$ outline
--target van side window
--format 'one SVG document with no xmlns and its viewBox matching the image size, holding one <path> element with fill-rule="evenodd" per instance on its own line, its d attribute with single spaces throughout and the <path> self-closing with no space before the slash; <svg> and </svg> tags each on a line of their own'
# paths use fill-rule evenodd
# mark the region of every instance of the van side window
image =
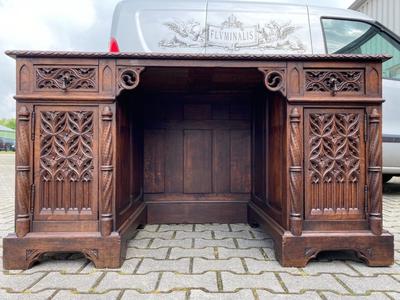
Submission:
<svg viewBox="0 0 400 300">
<path fill-rule="evenodd" d="M 392 58 L 383 64 L 383 78 L 390 79 L 400 80 L 400 43 L 392 38 L 387 34 L 375 26 L 366 22 L 338 19 L 333 19 L 323 18 L 322 23 L 324 32 L 326 48 L 328 53 L 343 53 L 366 54 L 387 54 L 392 56 Z"/>
</svg>

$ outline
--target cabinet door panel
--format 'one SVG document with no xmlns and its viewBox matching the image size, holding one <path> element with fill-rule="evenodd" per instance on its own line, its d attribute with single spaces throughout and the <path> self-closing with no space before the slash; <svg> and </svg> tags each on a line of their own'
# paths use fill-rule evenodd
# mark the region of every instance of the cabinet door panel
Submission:
<svg viewBox="0 0 400 300">
<path fill-rule="evenodd" d="M 98 196 L 98 157 L 97 153 L 98 117 L 97 107 L 65 106 L 36 106 L 35 111 L 35 120 L 34 165 L 35 171 L 34 178 L 35 188 L 34 211 L 34 221 L 45 220 L 51 221 L 96 220 L 98 216 L 97 200 Z"/>
<path fill-rule="evenodd" d="M 365 198 L 364 194 L 365 182 L 365 163 L 364 110 L 360 109 L 305 109 L 305 151 L 304 155 L 305 161 L 305 218 L 311 220 L 318 220 L 365 219 Z"/>
</svg>

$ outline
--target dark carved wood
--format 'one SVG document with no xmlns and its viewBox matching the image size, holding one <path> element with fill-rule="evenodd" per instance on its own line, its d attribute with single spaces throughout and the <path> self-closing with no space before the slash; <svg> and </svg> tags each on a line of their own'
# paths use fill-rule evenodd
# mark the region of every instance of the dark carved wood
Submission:
<svg viewBox="0 0 400 300">
<path fill-rule="evenodd" d="M 303 267 L 323 250 L 352 250 L 370 266 L 383 266 L 393 264 L 393 236 L 382 228 L 381 143 L 382 63 L 387 56 L 337 55 L 259 55 L 119 53 L 46 52 L 15 51 L 7 53 L 17 59 L 17 142 L 16 165 L 16 232 L 4 238 L 4 269 L 27 269 L 46 252 L 81 252 L 99 268 L 118 268 L 126 255 L 127 243 L 139 225 L 149 223 L 171 223 L 246 222 L 260 225 L 273 237 L 277 259 L 285 266 Z"/>
<path fill-rule="evenodd" d="M 302 194 L 302 145 L 302 135 L 300 131 L 301 121 L 301 115 L 298 107 L 293 107 L 290 112 L 289 118 L 290 126 L 289 158 L 290 158 L 289 174 L 290 178 L 289 186 L 290 208 L 290 229 L 293 235 L 299 236 L 302 232 Z"/>
<path fill-rule="evenodd" d="M 90 189 L 93 179 L 93 171 L 94 167 L 93 162 L 93 112 L 89 111 L 41 111 L 38 117 L 40 120 L 40 152 L 39 163 L 40 189 L 41 193 L 37 197 L 37 207 L 41 214 L 48 216 L 56 214 L 61 210 L 80 213 L 84 213 L 93 209 L 90 200 Z"/>
<path fill-rule="evenodd" d="M 97 90 L 97 68 L 86 66 L 75 67 L 71 67 L 63 66 L 65 67 L 51 66 L 41 66 L 36 68 L 36 83 L 35 87 L 40 90 L 43 89 L 80 90 Z"/>
<path fill-rule="evenodd" d="M 18 126 L 17 127 L 17 138 L 16 161 L 16 233 L 18 237 L 23 237 L 29 232 L 30 220 L 30 199 L 31 195 L 30 180 L 30 173 L 31 169 L 30 164 L 30 123 L 30 113 L 25 105 L 20 105 L 17 115 Z"/>
<path fill-rule="evenodd" d="M 380 123 L 381 121 L 381 115 L 377 108 L 372 108 L 369 115 L 369 131 L 370 129 L 369 138 L 370 136 L 369 145 L 369 164 L 368 168 L 369 190 L 369 200 L 370 205 L 369 212 L 369 219 L 371 230 L 374 234 L 378 235 L 382 234 L 382 177 L 381 173 L 382 169 L 382 152 Z"/>
<path fill-rule="evenodd" d="M 111 234 L 112 228 L 112 211 L 113 189 L 113 138 L 112 127 L 113 113 L 110 106 L 104 106 L 101 116 L 102 124 L 101 151 L 101 166 L 100 168 L 102 173 L 101 186 L 101 204 L 102 208 L 101 217 L 101 233 L 103 236 L 107 236 Z"/>
<path fill-rule="evenodd" d="M 343 70 L 338 71 L 324 70 L 315 69 L 305 71 L 305 92 L 330 92 L 334 97 L 338 92 L 359 93 L 364 93 L 364 70 Z"/>
</svg>

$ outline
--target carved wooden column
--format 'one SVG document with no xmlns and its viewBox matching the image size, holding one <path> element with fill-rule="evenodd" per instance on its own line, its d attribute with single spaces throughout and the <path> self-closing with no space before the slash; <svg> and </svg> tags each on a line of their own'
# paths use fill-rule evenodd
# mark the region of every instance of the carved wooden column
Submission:
<svg viewBox="0 0 400 300">
<path fill-rule="evenodd" d="M 369 213 L 369 222 L 371 230 L 375 235 L 382 235 L 382 162 L 381 130 L 381 115 L 377 108 L 373 108 L 369 114 L 369 154 L 368 178 L 369 190 L 369 202 L 370 206 Z"/>
<path fill-rule="evenodd" d="M 301 108 L 295 107 L 290 109 L 289 120 L 290 125 L 289 154 L 289 189 L 290 217 L 289 222 L 290 230 L 293 235 L 300 236 L 302 233 L 302 171 L 302 135 Z"/>
<path fill-rule="evenodd" d="M 16 160 L 16 233 L 18 237 L 24 237 L 29 232 L 30 216 L 30 175 L 30 136 L 29 129 L 30 113 L 25 105 L 21 105 L 17 114 L 17 137 Z"/>
<path fill-rule="evenodd" d="M 101 168 L 100 166 L 101 174 L 101 213 L 100 228 L 102 236 L 107 236 L 111 234 L 113 221 L 112 214 L 113 186 L 113 131 L 112 133 L 113 125 L 113 113 L 111 107 L 107 105 L 103 109 L 101 115 L 102 128 L 101 145 Z"/>
</svg>

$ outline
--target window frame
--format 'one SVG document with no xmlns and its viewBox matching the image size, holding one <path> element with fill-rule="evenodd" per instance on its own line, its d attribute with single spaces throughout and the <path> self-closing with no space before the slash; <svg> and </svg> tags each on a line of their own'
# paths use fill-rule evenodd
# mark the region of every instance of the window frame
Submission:
<svg viewBox="0 0 400 300">
<path fill-rule="evenodd" d="M 392 31 L 377 21 L 364 20 L 353 18 L 334 17 L 326 16 L 320 16 L 320 23 L 322 31 L 324 44 L 325 54 L 329 54 L 328 51 L 327 40 L 323 21 L 324 19 L 333 20 L 339 20 L 348 21 L 359 22 L 366 23 L 372 27 L 367 31 L 374 31 L 380 35 L 384 39 L 400 52 L 400 37 Z M 383 77 L 383 79 L 398 81 L 400 81 L 400 79 L 393 78 Z M 353 43 L 359 39 L 358 37 L 357 39 L 341 49 L 346 48 Z M 389 40 L 391 39 L 398 43 L 399 45 L 394 44 Z"/>
</svg>

